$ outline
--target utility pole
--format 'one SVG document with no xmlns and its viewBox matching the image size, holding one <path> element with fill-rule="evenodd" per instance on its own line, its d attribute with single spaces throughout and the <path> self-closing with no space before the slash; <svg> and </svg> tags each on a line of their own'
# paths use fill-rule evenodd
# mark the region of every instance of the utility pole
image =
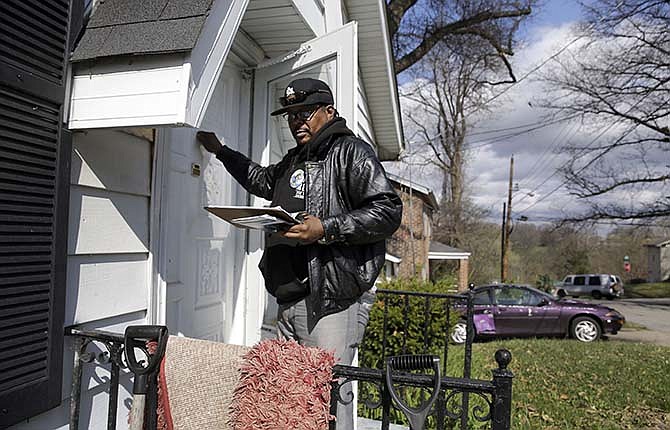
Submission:
<svg viewBox="0 0 670 430">
<path fill-rule="evenodd" d="M 512 206 L 513 171 L 514 160 L 513 155 L 510 160 L 509 182 L 506 215 L 506 220 L 504 226 L 504 241 L 502 261 L 501 282 L 505 282 L 507 278 L 508 274 L 510 243 L 510 237 L 512 230 L 511 216 Z"/>
<path fill-rule="evenodd" d="M 500 266 L 500 270 L 501 282 L 504 282 L 505 271 L 504 268 L 505 243 L 506 231 L 505 225 L 506 219 L 506 204 L 507 203 L 503 202 L 502 218 L 501 237 L 501 247 Z"/>
</svg>

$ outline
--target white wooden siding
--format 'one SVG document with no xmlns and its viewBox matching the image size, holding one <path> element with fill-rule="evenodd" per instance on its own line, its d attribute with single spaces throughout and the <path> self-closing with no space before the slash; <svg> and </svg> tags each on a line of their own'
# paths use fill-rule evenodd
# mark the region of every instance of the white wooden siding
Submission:
<svg viewBox="0 0 670 430">
<path fill-rule="evenodd" d="M 92 130 L 85 133 L 75 133 L 73 139 L 72 168 L 70 194 L 66 310 L 66 324 L 92 323 L 99 320 L 133 312 L 144 312 L 147 308 L 149 280 L 149 207 L 150 203 L 152 143 L 142 138 L 118 131 L 108 130 Z"/>
<path fill-rule="evenodd" d="M 151 171 L 151 148 L 144 139 L 121 132 L 104 130 L 93 132 L 91 137 L 75 138 L 73 144 L 71 175 L 71 183 L 91 187 L 145 196 L 150 196 L 150 175 L 147 173 Z"/>
<path fill-rule="evenodd" d="M 183 56 L 162 56 L 158 59 L 150 58 L 139 58 L 132 62 L 120 61 L 108 64 L 99 64 L 89 67 L 82 65 L 75 65 L 70 102 L 69 129 L 78 129 L 113 127 L 146 126 L 184 123 L 185 106 L 190 76 L 190 64 L 183 62 Z"/>
<path fill-rule="evenodd" d="M 85 254 L 142 253 L 148 253 L 149 227 L 148 223 L 149 215 L 149 198 L 147 197 L 73 185 L 70 191 L 70 201 L 68 255 Z"/>
<path fill-rule="evenodd" d="M 368 102 L 363 82 L 359 73 L 357 84 L 357 109 L 358 111 L 356 129 L 355 131 L 358 136 L 376 148 L 377 144 L 369 110 Z"/>
<path fill-rule="evenodd" d="M 64 322 L 68 325 L 89 321 L 99 320 L 146 309 L 147 305 L 147 296 L 143 287 L 148 284 L 146 260 L 146 254 L 120 254 L 116 255 L 73 255 L 68 258 L 67 276 L 68 280 L 67 303 L 68 308 L 66 314 L 71 320 Z"/>
</svg>

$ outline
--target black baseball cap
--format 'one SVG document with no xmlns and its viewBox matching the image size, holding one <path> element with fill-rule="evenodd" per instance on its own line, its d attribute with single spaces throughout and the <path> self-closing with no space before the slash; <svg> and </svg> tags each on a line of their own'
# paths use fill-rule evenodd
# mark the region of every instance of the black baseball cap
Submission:
<svg viewBox="0 0 670 430">
<path fill-rule="evenodd" d="M 313 105 L 330 105 L 334 104 L 332 92 L 328 85 L 323 81 L 311 78 L 300 78 L 289 83 L 285 90 L 284 96 L 280 97 L 279 102 L 283 107 L 271 113 L 271 116 L 279 115 L 299 107 Z"/>
</svg>

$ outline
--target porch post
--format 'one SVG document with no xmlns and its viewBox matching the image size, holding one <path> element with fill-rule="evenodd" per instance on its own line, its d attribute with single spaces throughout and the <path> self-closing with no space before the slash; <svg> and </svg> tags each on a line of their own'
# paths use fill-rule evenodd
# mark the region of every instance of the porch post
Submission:
<svg viewBox="0 0 670 430">
<path fill-rule="evenodd" d="M 468 258 L 460 258 L 459 261 L 458 291 L 466 291 L 468 284 L 468 279 L 469 269 Z"/>
</svg>

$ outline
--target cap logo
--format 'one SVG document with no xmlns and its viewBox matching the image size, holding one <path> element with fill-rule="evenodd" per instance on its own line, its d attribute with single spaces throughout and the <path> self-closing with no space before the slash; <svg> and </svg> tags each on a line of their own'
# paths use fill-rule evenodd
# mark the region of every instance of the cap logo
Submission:
<svg viewBox="0 0 670 430">
<path fill-rule="evenodd" d="M 290 103 L 292 103 L 296 96 L 293 87 L 289 86 L 286 89 L 285 96 L 286 100 Z"/>
</svg>

